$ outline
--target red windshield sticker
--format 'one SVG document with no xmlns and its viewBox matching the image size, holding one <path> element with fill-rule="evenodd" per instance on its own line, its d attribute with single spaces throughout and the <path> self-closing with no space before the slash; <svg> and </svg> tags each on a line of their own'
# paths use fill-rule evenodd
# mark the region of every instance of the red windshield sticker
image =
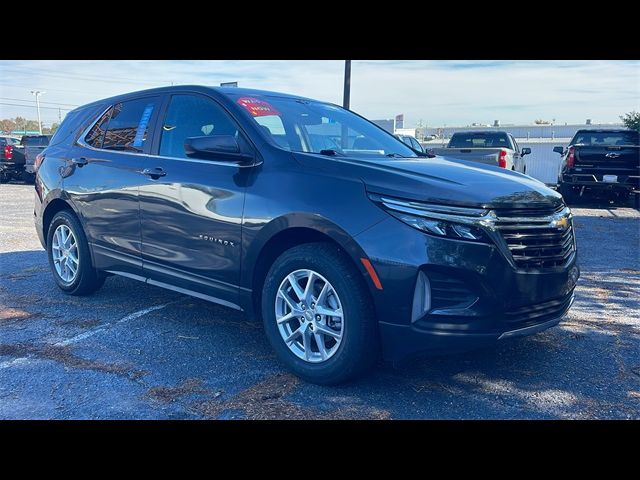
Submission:
<svg viewBox="0 0 640 480">
<path fill-rule="evenodd" d="M 236 101 L 240 105 L 244 108 L 254 117 L 266 116 L 279 115 L 279 113 L 272 105 L 265 101 L 250 97 L 243 97 Z"/>
</svg>

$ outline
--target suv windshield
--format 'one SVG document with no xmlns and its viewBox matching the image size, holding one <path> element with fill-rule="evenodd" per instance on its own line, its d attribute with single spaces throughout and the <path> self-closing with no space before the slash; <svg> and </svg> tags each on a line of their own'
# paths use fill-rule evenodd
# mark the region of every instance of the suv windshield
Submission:
<svg viewBox="0 0 640 480">
<path fill-rule="evenodd" d="M 385 157 L 383 156 L 416 157 L 416 153 L 399 140 L 370 122 L 338 106 L 314 101 L 292 98 L 270 96 L 229 94 L 245 114 L 258 124 L 269 139 L 278 146 L 285 149 L 298 152 L 321 153 L 354 156 Z"/>
<path fill-rule="evenodd" d="M 638 145 L 638 132 L 631 131 L 609 132 L 585 131 L 579 131 L 571 143 L 573 145 L 606 146 L 634 145 Z"/>
<path fill-rule="evenodd" d="M 498 147 L 507 148 L 511 148 L 506 133 L 477 133 L 454 133 L 452 136 L 448 146 L 450 148 L 494 148 Z"/>
</svg>

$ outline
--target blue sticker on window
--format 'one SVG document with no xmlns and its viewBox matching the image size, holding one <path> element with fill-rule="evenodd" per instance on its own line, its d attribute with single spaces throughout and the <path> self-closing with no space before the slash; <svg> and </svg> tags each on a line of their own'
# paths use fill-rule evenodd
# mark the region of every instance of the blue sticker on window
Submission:
<svg viewBox="0 0 640 480">
<path fill-rule="evenodd" d="M 148 104 L 145 108 L 141 117 L 136 133 L 133 144 L 133 147 L 142 148 L 144 141 L 144 136 L 154 108 L 154 104 Z"/>
</svg>

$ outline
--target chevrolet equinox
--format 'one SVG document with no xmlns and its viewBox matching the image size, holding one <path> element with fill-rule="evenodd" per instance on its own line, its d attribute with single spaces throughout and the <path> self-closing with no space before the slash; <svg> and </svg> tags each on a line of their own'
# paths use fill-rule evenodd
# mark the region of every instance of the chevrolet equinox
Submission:
<svg viewBox="0 0 640 480">
<path fill-rule="evenodd" d="M 538 332 L 557 324 L 570 307 L 579 273 L 571 213 L 560 195 L 529 176 L 495 167 L 424 155 L 361 116 L 335 105 L 290 95 L 248 89 L 186 86 L 154 89 L 101 100 L 70 112 L 45 150 L 37 158 L 35 222 L 40 241 L 46 249 L 55 282 L 68 295 L 87 295 L 99 289 L 108 275 L 116 274 L 214 302 L 261 320 L 272 347 L 285 366 L 304 379 L 323 385 L 349 380 L 373 365 L 378 357 L 396 361 L 419 353 L 460 351 Z"/>
</svg>

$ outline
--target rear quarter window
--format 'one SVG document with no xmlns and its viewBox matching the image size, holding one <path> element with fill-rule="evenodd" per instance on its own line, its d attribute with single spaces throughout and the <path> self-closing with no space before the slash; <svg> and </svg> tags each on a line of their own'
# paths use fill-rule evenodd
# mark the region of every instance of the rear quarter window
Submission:
<svg viewBox="0 0 640 480">
<path fill-rule="evenodd" d="M 68 113 L 55 133 L 49 142 L 49 145 L 56 145 L 65 142 L 73 142 L 87 126 L 87 125 L 94 115 L 97 115 L 97 110 L 105 107 L 94 107 L 92 108 L 85 108 L 77 109 Z"/>
</svg>

